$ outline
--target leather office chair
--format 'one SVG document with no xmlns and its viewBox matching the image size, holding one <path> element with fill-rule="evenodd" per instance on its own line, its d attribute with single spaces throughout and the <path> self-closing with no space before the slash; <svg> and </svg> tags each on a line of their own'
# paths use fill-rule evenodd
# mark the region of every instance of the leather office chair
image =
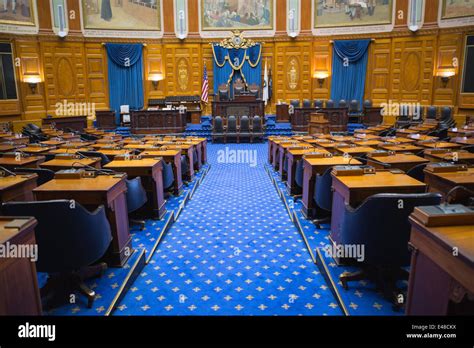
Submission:
<svg viewBox="0 0 474 348">
<path fill-rule="evenodd" d="M 299 100 L 294 99 L 290 100 L 290 105 L 291 105 L 296 108 L 299 108 L 300 106 L 300 100 Z"/>
<path fill-rule="evenodd" d="M 231 115 L 232 116 L 228 116 L 227 121 L 227 126 L 226 130 L 225 139 L 226 143 L 229 139 L 235 139 L 237 142 L 238 137 L 237 130 L 237 121 L 235 116 Z"/>
<path fill-rule="evenodd" d="M 322 228 L 321 224 L 330 221 L 331 217 L 332 205 L 333 192 L 332 191 L 332 178 L 331 174 L 332 170 L 332 167 L 330 167 L 321 175 L 317 175 L 315 181 L 313 198 L 316 203 L 317 207 L 317 214 L 318 218 L 312 221 L 317 225 L 318 228 Z"/>
<path fill-rule="evenodd" d="M 82 141 L 95 141 L 99 139 L 99 138 L 100 137 L 96 136 L 90 134 L 84 133 L 80 133 L 80 137 Z"/>
<path fill-rule="evenodd" d="M 319 109 L 323 108 L 323 101 L 321 100 L 314 100 L 314 107 Z"/>
<path fill-rule="evenodd" d="M 349 107 L 348 114 L 350 121 L 353 122 L 360 123 L 363 114 L 359 109 L 359 101 L 354 99 L 349 103 Z"/>
<path fill-rule="evenodd" d="M 212 142 L 216 142 L 216 140 L 220 139 L 224 140 L 224 132 L 223 121 L 221 116 L 216 116 L 214 119 L 214 123 L 212 131 Z"/>
<path fill-rule="evenodd" d="M 250 131 L 250 121 L 248 116 L 245 115 L 240 118 L 240 127 L 238 137 L 239 144 L 242 138 L 246 139 L 250 142 L 252 139 Z"/>
<path fill-rule="evenodd" d="M 126 195 L 127 205 L 129 215 L 135 212 L 145 205 L 147 201 L 147 194 L 142 184 L 140 176 L 135 178 L 126 180 L 127 191 Z M 129 220 L 130 226 L 135 224 L 140 226 L 140 230 L 144 230 L 146 223 L 144 220 L 132 219 L 131 217 Z"/>
<path fill-rule="evenodd" d="M 348 290 L 348 282 L 361 280 L 367 278 L 374 280 L 377 288 L 382 290 L 385 297 L 394 301 L 394 305 L 398 305 L 397 297 L 398 293 L 395 282 L 400 279 L 407 279 L 407 274 L 402 269 L 410 264 L 410 254 L 408 247 L 411 227 L 408 218 L 416 206 L 437 205 L 441 203 L 441 195 L 436 193 L 408 194 L 395 194 L 385 193 L 369 196 L 357 209 L 346 204 L 342 219 L 342 224 L 340 236 L 342 245 L 364 245 L 364 259 L 361 263 L 362 270 L 354 273 L 343 272 L 340 277 L 343 287 Z"/>
<path fill-rule="evenodd" d="M 341 99 L 338 104 L 338 107 L 341 108 L 347 108 L 347 101 L 343 99 Z"/>
<path fill-rule="evenodd" d="M 364 100 L 363 105 L 364 108 L 369 108 L 373 106 L 372 100 L 368 99 L 366 100 Z"/>
<path fill-rule="evenodd" d="M 304 99 L 303 102 L 303 107 L 306 108 L 310 108 L 311 106 L 311 101 L 308 99 Z"/>
<path fill-rule="evenodd" d="M 18 168 L 14 168 L 14 172 L 19 173 L 23 173 L 30 174 L 34 173 L 38 175 L 37 182 L 37 186 L 43 185 L 45 183 L 53 179 L 54 179 L 55 173 L 55 172 L 49 169 L 39 168 L 30 168 L 16 167 Z"/>
<path fill-rule="evenodd" d="M 255 139 L 263 141 L 264 132 L 263 131 L 262 121 L 260 117 L 261 116 L 255 115 L 252 119 L 252 141 L 251 139 L 252 143 Z"/>
<path fill-rule="evenodd" d="M 189 161 L 187 156 L 182 155 L 181 158 L 181 170 L 183 183 L 186 185 L 188 185 L 188 183 L 186 179 L 188 178 L 189 165 Z"/>
<path fill-rule="evenodd" d="M 468 146 L 464 146 L 463 145 L 462 150 L 465 150 L 471 153 L 474 153 L 474 145 L 466 145 Z"/>
<path fill-rule="evenodd" d="M 326 108 L 333 108 L 335 107 L 335 103 L 334 100 L 330 99 L 326 101 Z"/>
<path fill-rule="evenodd" d="M 227 101 L 229 98 L 229 89 L 227 85 L 226 84 L 222 84 L 218 86 L 218 91 L 219 101 Z"/>
<path fill-rule="evenodd" d="M 439 128 L 435 130 L 428 133 L 427 135 L 429 136 L 433 136 L 438 138 L 441 140 L 448 140 L 448 128 Z"/>
<path fill-rule="evenodd" d="M 76 153 L 80 154 L 79 155 L 90 158 L 100 158 L 101 162 L 100 160 L 101 167 L 103 167 L 107 164 L 111 162 L 109 158 L 104 154 L 100 152 L 96 151 L 80 151 Z"/>
<path fill-rule="evenodd" d="M 36 242 L 38 246 L 38 259 L 36 263 L 37 272 L 44 272 L 49 274 L 47 283 L 41 290 L 41 295 L 44 301 L 44 308 L 49 309 L 63 304 L 69 301 L 71 292 L 78 290 L 87 296 L 90 309 L 97 294 L 84 283 L 84 279 L 102 275 L 107 267 L 105 263 L 94 264 L 104 256 L 112 239 L 110 226 L 103 206 L 98 207 L 94 212 L 90 212 L 77 202 L 72 210 L 70 200 L 53 200 L 51 201 L 23 202 L 10 202 L 2 204 L 2 214 L 10 216 L 34 216 L 38 221 L 35 231 Z"/>
<path fill-rule="evenodd" d="M 409 115 L 409 105 L 407 104 L 401 104 L 399 110 L 399 114 L 397 117 L 396 122 L 396 126 L 399 128 L 407 128 L 410 126 L 411 122 Z"/>
<path fill-rule="evenodd" d="M 429 106 L 427 109 L 426 119 L 432 119 L 432 120 L 436 119 L 437 113 L 437 108 L 434 106 Z"/>
<path fill-rule="evenodd" d="M 173 190 L 174 178 L 173 168 L 172 164 L 165 161 L 163 161 L 162 176 L 163 183 L 163 187 L 165 191 Z"/>
<path fill-rule="evenodd" d="M 422 164 L 415 165 L 415 166 L 409 169 L 406 173 L 409 176 L 421 182 L 424 182 L 425 174 L 424 175 L 424 170 L 427 164 L 426 163 L 422 163 Z"/>
<path fill-rule="evenodd" d="M 193 168 L 197 170 L 197 169 L 199 165 L 199 161 L 198 152 L 195 146 L 193 149 Z"/>
<path fill-rule="evenodd" d="M 302 190 L 303 189 L 304 171 L 304 164 L 302 159 L 301 159 L 296 162 L 295 178 L 295 183 L 298 188 Z"/>
</svg>

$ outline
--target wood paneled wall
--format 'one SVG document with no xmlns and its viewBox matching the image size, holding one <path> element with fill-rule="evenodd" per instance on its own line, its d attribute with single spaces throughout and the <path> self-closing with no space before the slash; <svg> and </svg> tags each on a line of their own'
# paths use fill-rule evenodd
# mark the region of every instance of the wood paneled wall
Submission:
<svg viewBox="0 0 474 348">
<path fill-rule="evenodd" d="M 69 36 L 63 40 L 58 38 L 52 33 L 49 4 L 39 11 L 40 32 L 38 36 L 17 36 L 0 34 L 0 41 L 8 40 L 13 43 L 15 56 L 20 58 L 21 63 L 17 70 L 19 100 L 9 102 L 0 102 L 0 120 L 22 119 L 33 120 L 55 113 L 55 104 L 65 99 L 69 102 L 95 102 L 95 109 L 108 109 L 109 100 L 107 58 L 102 42 L 144 42 L 144 82 L 145 104 L 149 98 L 160 98 L 170 95 L 185 95 L 200 94 L 204 61 L 207 66 L 211 92 L 213 88 L 213 58 L 209 43 L 218 40 L 201 39 L 199 35 L 199 0 L 189 0 L 189 37 L 181 42 L 174 37 L 173 10 L 172 1 L 165 1 L 164 22 L 165 36 L 161 39 L 133 40 L 119 39 L 84 38 L 81 33 L 81 22 L 78 0 L 67 0 L 68 10 L 75 10 L 75 18 L 69 18 Z M 375 38 L 370 46 L 365 93 L 365 97 L 373 100 L 376 105 L 385 102 L 419 102 L 423 105 L 459 105 L 458 113 L 469 114 L 474 108 L 474 96 L 464 96 L 459 94 L 460 82 L 459 73 L 444 86 L 438 77 L 434 77 L 438 70 L 448 68 L 455 57 L 462 68 L 465 34 L 474 32 L 474 27 L 439 29 L 436 25 L 438 0 L 432 0 L 434 7 L 427 6 L 424 28 L 415 34 L 408 32 L 405 21 L 397 21 L 393 32 L 368 35 L 348 35 L 337 37 L 314 37 L 311 33 L 311 0 L 302 0 L 301 34 L 294 40 L 286 35 L 286 0 L 276 0 L 276 37 L 255 39 L 264 43 L 262 65 L 266 61 L 273 74 L 273 99 L 266 109 L 267 114 L 275 112 L 275 102 L 293 99 L 328 99 L 330 95 L 331 75 L 321 85 L 312 77 L 315 71 L 331 71 L 332 59 L 332 39 Z M 39 74 L 43 80 L 34 94 L 23 80 L 25 76 Z M 147 78 L 151 73 L 162 73 L 165 78 L 156 89 Z M 397 10 L 407 11 L 408 0 L 397 0 Z M 208 104 L 204 109 L 204 114 L 209 114 L 211 110 Z"/>
</svg>

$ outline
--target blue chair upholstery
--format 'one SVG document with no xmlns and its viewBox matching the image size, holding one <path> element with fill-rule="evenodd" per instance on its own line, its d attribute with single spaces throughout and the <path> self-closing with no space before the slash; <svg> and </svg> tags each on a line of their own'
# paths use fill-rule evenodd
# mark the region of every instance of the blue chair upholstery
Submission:
<svg viewBox="0 0 474 348">
<path fill-rule="evenodd" d="M 338 107 L 341 108 L 347 108 L 347 101 L 343 99 L 341 99 L 338 104 Z"/>
<path fill-rule="evenodd" d="M 263 133 L 262 121 L 260 117 L 261 116 L 255 115 L 252 119 L 252 142 L 256 139 L 260 141 L 263 141 L 264 131 Z"/>
<path fill-rule="evenodd" d="M 78 203 L 72 209 L 70 200 L 53 200 L 49 201 L 21 202 L 10 202 L 2 204 L 2 214 L 10 216 L 34 216 L 38 222 L 35 231 L 36 242 L 38 246 L 38 259 L 36 263 L 37 271 L 49 274 L 48 282 L 42 290 L 42 295 L 46 297 L 45 308 L 51 308 L 62 304 L 69 300 L 71 291 L 79 290 L 87 296 L 89 308 L 91 307 L 95 298 L 95 292 L 86 286 L 83 280 L 83 271 L 90 277 L 103 273 L 107 266 L 103 263 L 91 266 L 104 256 L 112 240 L 111 229 L 103 206 L 98 207 L 94 212 L 90 212 Z"/>
<path fill-rule="evenodd" d="M 148 199 L 147 194 L 144 188 L 140 177 L 136 177 L 132 179 L 126 180 L 127 191 L 126 196 L 128 212 L 130 214 L 136 211 L 145 205 Z M 140 225 L 140 229 L 143 230 L 145 226 L 145 221 L 133 219 L 128 219 L 131 225 L 135 224 Z"/>
<path fill-rule="evenodd" d="M 366 99 L 365 101 L 364 99 L 363 106 L 365 108 L 369 108 L 373 106 L 372 100 L 368 99 Z"/>
<path fill-rule="evenodd" d="M 323 108 L 323 101 L 321 100 L 314 100 L 314 107 L 317 108 Z"/>
<path fill-rule="evenodd" d="M 330 167 L 321 175 L 317 175 L 314 186 L 314 191 L 313 198 L 316 203 L 317 209 L 317 218 L 313 221 L 320 229 L 322 223 L 330 221 L 331 215 L 330 213 L 332 209 L 332 178 L 331 174 L 332 170 L 332 167 Z"/>
<path fill-rule="evenodd" d="M 349 103 L 349 107 L 348 114 L 350 122 L 360 123 L 363 113 L 360 111 L 359 106 L 359 101 L 354 99 Z"/>
<path fill-rule="evenodd" d="M 335 107 L 335 103 L 334 100 L 330 99 L 326 101 L 326 108 L 333 108 Z"/>
<path fill-rule="evenodd" d="M 173 168 L 172 164 L 167 162 L 163 161 L 163 167 L 162 171 L 163 183 L 164 190 L 167 190 L 173 187 L 174 181 L 174 177 Z"/>
<path fill-rule="evenodd" d="M 430 106 L 427 108 L 427 112 L 426 117 L 428 119 L 436 119 L 437 113 L 437 108 L 434 106 Z"/>
<path fill-rule="evenodd" d="M 424 175 L 424 170 L 426 166 L 426 163 L 422 163 L 422 164 L 415 165 L 415 166 L 409 169 L 406 173 L 406 174 L 415 179 L 421 182 L 424 182 L 425 174 Z"/>
<path fill-rule="evenodd" d="M 292 105 L 294 107 L 300 107 L 300 100 L 294 99 L 292 100 L 290 100 L 290 105 Z"/>
<path fill-rule="evenodd" d="M 229 139 L 238 141 L 236 140 L 238 139 L 237 126 L 237 120 L 235 116 L 231 115 L 232 116 L 228 116 L 227 120 L 226 137 L 225 136 L 226 142 L 230 140 Z"/>
<path fill-rule="evenodd" d="M 303 102 L 303 107 L 306 108 L 310 108 L 311 106 L 311 101 L 308 99 L 304 99 Z"/>
<path fill-rule="evenodd" d="M 295 182 L 298 187 L 302 189 L 303 187 L 304 169 L 304 164 L 302 159 L 301 159 L 296 162 L 295 178 Z"/>
<path fill-rule="evenodd" d="M 249 139 L 247 140 L 251 141 L 250 125 L 250 121 L 248 116 L 245 115 L 240 118 L 240 124 L 238 141 L 239 142 L 239 144 L 242 139 Z"/>
<path fill-rule="evenodd" d="M 221 116 L 216 116 L 214 119 L 214 121 L 212 133 L 212 141 L 215 142 L 220 139 L 223 140 L 224 140 L 224 132 L 223 121 Z"/>
</svg>

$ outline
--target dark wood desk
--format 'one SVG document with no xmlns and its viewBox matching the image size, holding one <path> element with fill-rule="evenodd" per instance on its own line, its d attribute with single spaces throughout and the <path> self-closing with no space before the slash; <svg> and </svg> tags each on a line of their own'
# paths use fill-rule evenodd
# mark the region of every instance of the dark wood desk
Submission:
<svg viewBox="0 0 474 348">
<path fill-rule="evenodd" d="M 389 171 L 379 171 L 374 174 L 357 175 L 349 176 L 336 176 L 333 174 L 333 181 L 332 186 L 334 190 L 333 199 L 331 225 L 331 232 L 330 236 L 333 242 L 337 244 L 341 241 L 340 235 L 342 226 L 342 220 L 345 209 L 345 205 L 348 204 L 355 209 L 358 206 L 366 199 L 374 194 L 383 193 L 421 193 L 425 192 L 426 186 L 425 184 L 412 178 L 405 174 L 394 174 Z"/>
<path fill-rule="evenodd" d="M 367 154 L 375 151 L 377 150 L 373 148 L 368 146 L 342 146 L 344 147 L 339 146 L 334 148 L 338 153 L 343 154 L 347 154 L 351 156 L 358 156 Z"/>
<path fill-rule="evenodd" d="M 20 137 L 12 136 L 8 136 L 6 137 L 0 138 L 0 142 L 3 143 L 8 143 L 8 145 L 14 145 L 17 147 L 23 145 L 25 145 L 29 143 L 29 137 L 24 136 Z"/>
<path fill-rule="evenodd" d="M 395 153 L 397 154 L 385 156 L 377 156 L 375 153 L 367 158 L 367 164 L 372 166 L 378 169 L 385 169 L 379 162 L 390 165 L 390 169 L 399 169 L 405 172 L 417 165 L 430 162 L 428 159 L 411 154 Z"/>
<path fill-rule="evenodd" d="M 464 150 L 455 150 L 453 151 L 449 150 L 444 153 L 431 153 L 430 150 L 425 150 L 424 157 L 431 161 L 436 162 L 448 161 L 450 162 L 454 161 L 454 158 L 457 157 L 457 162 L 472 164 L 474 164 L 474 154 Z"/>
<path fill-rule="evenodd" d="M 38 168 L 38 165 L 41 165 L 43 161 L 44 163 L 45 157 L 43 156 L 34 156 L 24 157 L 22 156 L 21 158 L 9 157 L 1 157 L 0 160 L 0 166 L 2 166 L 10 170 L 14 170 L 13 169 L 18 167 L 29 168 Z"/>
<path fill-rule="evenodd" d="M 116 112 L 113 110 L 98 110 L 95 112 L 96 118 L 96 126 L 101 129 L 104 129 L 109 130 L 114 129 L 117 127 L 116 122 Z"/>
<path fill-rule="evenodd" d="M 304 172 L 303 185 L 302 204 L 303 202 L 302 212 L 306 218 L 312 218 L 315 216 L 317 207 L 313 199 L 314 195 L 314 189 L 316 177 L 317 175 L 321 175 L 329 168 L 338 165 L 346 165 L 350 163 L 354 165 L 361 164 L 359 161 L 341 156 L 333 156 L 335 157 L 321 158 L 303 158 Z"/>
<path fill-rule="evenodd" d="M 111 160 L 112 160 L 117 156 L 122 156 L 131 154 L 131 151 L 126 149 L 113 149 L 106 148 L 102 148 L 95 150 L 105 155 Z"/>
<path fill-rule="evenodd" d="M 416 153 L 422 150 L 424 148 L 415 145 L 409 144 L 398 144 L 398 145 L 390 143 L 382 143 L 378 145 L 379 148 L 388 151 L 392 151 L 397 153 L 402 152 L 407 152 Z"/>
<path fill-rule="evenodd" d="M 263 100 L 232 100 L 230 101 L 212 101 L 212 114 L 213 118 L 219 116 L 226 118 L 232 114 L 238 118 L 241 116 L 246 115 L 251 118 L 257 115 L 264 119 L 264 104 Z"/>
<path fill-rule="evenodd" d="M 287 104 L 276 104 L 276 122 L 289 122 L 289 105 Z"/>
<path fill-rule="evenodd" d="M 439 149 L 459 149 L 463 146 L 461 144 L 457 144 L 448 142 L 444 142 L 440 141 L 441 142 L 419 142 L 416 144 L 425 148 L 434 149 L 438 148 Z"/>
<path fill-rule="evenodd" d="M 149 150 L 145 151 L 140 154 L 144 158 L 149 158 L 162 157 L 166 162 L 171 163 L 173 167 L 174 185 L 174 195 L 180 195 L 182 191 L 182 182 L 181 159 L 181 149 L 168 150 Z"/>
<path fill-rule="evenodd" d="M 79 168 L 82 166 L 89 166 L 94 167 L 98 169 L 100 168 L 100 158 L 93 158 L 71 159 L 59 159 L 55 158 L 55 159 L 41 163 L 39 167 L 49 169 L 55 171 L 72 168 Z"/>
<path fill-rule="evenodd" d="M 282 139 L 283 140 L 275 140 L 273 141 L 272 152 L 272 164 L 275 171 L 280 171 L 281 167 L 282 167 L 281 156 L 279 151 L 280 145 L 284 144 L 288 146 L 295 146 L 299 144 L 299 142 L 291 139 L 290 140 L 286 140 Z"/>
<path fill-rule="evenodd" d="M 130 115 L 131 123 L 131 131 L 135 134 L 149 134 L 156 133 L 160 134 L 167 133 L 181 133 L 185 131 L 186 125 L 186 113 L 180 113 L 179 109 L 171 110 L 162 109 L 151 111 L 146 110 L 138 111 L 131 111 Z"/>
<path fill-rule="evenodd" d="M 425 177 L 425 182 L 428 186 L 429 192 L 435 192 L 440 193 L 444 196 L 454 187 L 460 185 L 465 187 L 470 190 L 474 190 L 474 168 L 468 168 L 468 171 L 462 171 L 438 173 L 434 173 L 424 169 Z M 461 203 L 467 201 L 469 194 L 463 190 L 458 190 L 451 195 L 451 203 Z"/>
<path fill-rule="evenodd" d="M 22 258 L 18 257 L 10 258 L 0 257 L 0 292 L 0 316 L 9 315 L 9 316 L 18 315 L 23 316 L 38 315 L 42 315 L 42 310 L 40 294 L 38 287 L 36 268 L 35 263 L 29 258 Z M 0 244 L 4 244 L 17 245 L 18 247 L 28 245 L 32 246 L 36 245 L 34 229 L 38 222 L 32 217 L 23 218 L 13 217 L 0 217 Z M 18 224 L 18 228 L 8 228 L 13 223 Z"/>
<path fill-rule="evenodd" d="M 87 116 L 63 116 L 61 117 L 43 118 L 42 123 L 43 127 L 48 126 L 54 125 L 58 129 L 62 129 L 69 128 L 78 131 L 82 132 L 87 126 Z"/>
<path fill-rule="evenodd" d="M 48 153 L 50 151 L 55 149 L 54 147 L 44 146 L 30 146 L 32 145 L 29 146 L 20 148 L 19 150 L 22 152 L 35 155 Z"/>
<path fill-rule="evenodd" d="M 104 168 L 114 170 L 114 171 L 127 173 L 129 178 L 141 177 L 142 183 L 148 195 L 148 201 L 146 205 L 149 211 L 152 211 L 160 220 L 166 212 L 164 196 L 162 173 L 162 160 L 153 158 L 144 158 L 140 159 L 120 160 L 113 161 L 104 166 Z"/>
<path fill-rule="evenodd" d="M 126 200 L 126 193 L 127 189 L 125 180 L 126 176 L 118 177 L 104 175 L 100 175 L 94 178 L 66 179 L 54 179 L 40 186 L 33 190 L 36 200 L 43 200 L 67 199 L 74 200 L 93 212 L 100 204 L 105 206 L 107 218 L 110 224 L 113 239 L 107 254 L 107 259 L 113 266 L 122 267 L 132 253 L 131 238 L 129 231 L 129 227 L 128 214 Z"/>
<path fill-rule="evenodd" d="M 37 185 L 37 174 L 17 174 L 16 176 L 12 176 L 0 177 L 0 203 L 3 203 L 11 201 L 30 201 L 34 200 L 32 191 Z"/>
<path fill-rule="evenodd" d="M 457 137 L 455 138 L 451 138 L 450 141 L 451 142 L 462 145 L 463 146 L 474 145 L 474 137 L 469 138 L 465 137 Z"/>
<path fill-rule="evenodd" d="M 287 159 L 288 163 L 287 180 L 287 192 L 292 195 L 298 194 L 302 188 L 298 188 L 295 182 L 295 179 L 297 162 L 302 159 L 305 154 L 312 152 L 329 153 L 325 150 L 317 149 L 313 147 L 307 148 L 295 147 L 297 148 L 288 148 L 286 154 Z"/>
<path fill-rule="evenodd" d="M 0 143 L 0 152 L 9 152 L 13 151 L 18 148 L 20 147 L 17 145 L 12 144 Z M 23 150 L 23 148 L 20 149 Z"/>
<path fill-rule="evenodd" d="M 336 132 L 347 131 L 347 125 L 349 120 L 348 117 L 348 108 L 323 108 L 318 110 L 318 112 L 326 114 L 326 117 L 329 122 L 329 127 L 331 132 Z"/>
<path fill-rule="evenodd" d="M 407 315 L 454 315 L 459 314 L 474 315 L 474 306 L 473 301 L 466 301 L 466 295 L 470 293 L 471 299 L 474 294 L 474 225 L 470 225 L 427 227 L 412 214 L 409 219 L 412 226 L 410 239 L 410 243 L 413 247 L 406 312 Z M 453 256 L 453 250 L 457 250 L 457 255 Z"/>
<path fill-rule="evenodd" d="M 293 130 L 303 132 L 308 132 L 310 118 L 312 113 L 316 112 L 321 109 L 319 109 L 312 107 L 294 107 L 294 112 L 290 116 L 291 123 Z"/>
<path fill-rule="evenodd" d="M 194 145 L 190 144 L 169 144 L 165 145 L 166 149 L 169 150 L 177 149 L 181 150 L 181 154 L 188 157 L 189 164 L 189 168 L 187 173 L 183 173 L 188 180 L 191 181 L 194 179 L 194 174 L 193 157 L 194 157 L 193 153 L 193 149 Z"/>
<path fill-rule="evenodd" d="M 362 121 L 364 125 L 369 126 L 374 126 L 379 125 L 382 121 L 382 114 L 381 116 L 382 107 L 364 107 Z"/>
<path fill-rule="evenodd" d="M 286 177 L 287 173 L 285 169 L 283 164 L 286 157 L 287 151 L 289 149 L 296 149 L 311 148 L 314 152 L 314 148 L 312 145 L 305 143 L 289 143 L 283 142 L 278 144 L 277 154 L 279 157 L 279 163 L 280 163 L 278 171 L 282 180 L 286 180 Z"/>
</svg>

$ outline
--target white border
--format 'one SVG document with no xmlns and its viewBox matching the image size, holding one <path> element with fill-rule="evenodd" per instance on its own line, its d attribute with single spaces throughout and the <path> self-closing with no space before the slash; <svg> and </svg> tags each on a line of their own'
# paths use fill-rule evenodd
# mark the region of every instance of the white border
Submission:
<svg viewBox="0 0 474 348">
<path fill-rule="evenodd" d="M 390 24 L 374 25 L 348 26 L 340 27 L 314 28 L 315 14 L 315 10 L 314 5 L 316 0 L 311 0 L 311 24 L 312 32 L 314 36 L 328 36 L 335 35 L 358 34 L 367 34 L 385 32 L 392 32 L 395 26 L 396 6 L 397 0 L 393 0 L 392 7 L 392 20 Z"/>
<path fill-rule="evenodd" d="M 31 2 L 32 4 L 32 8 L 35 25 L 33 26 L 29 25 L 7 24 L 0 24 L 0 33 L 7 33 L 25 35 L 34 35 L 39 33 L 39 26 L 37 6 L 37 1 L 35 0 Z"/>
<path fill-rule="evenodd" d="M 273 30 L 268 30 L 264 29 L 262 30 L 248 30 L 242 29 L 239 31 L 243 32 L 245 37 L 273 37 L 276 32 L 276 19 L 277 15 L 276 10 L 276 0 L 273 0 Z M 232 29 L 228 30 L 204 31 L 202 30 L 201 15 L 201 8 L 202 10 L 201 1 L 203 0 L 198 0 L 199 31 L 201 38 L 226 38 L 232 35 Z"/>
<path fill-rule="evenodd" d="M 301 2 L 298 0 L 297 1 L 296 17 L 297 23 L 296 33 L 295 37 L 296 37 L 300 34 L 301 30 Z M 286 19 L 287 17 L 286 24 L 286 30 L 289 37 L 291 37 L 290 35 L 289 22 L 289 18 L 290 4 L 290 0 L 287 0 L 287 7 Z"/>
<path fill-rule="evenodd" d="M 177 1 L 179 0 L 174 0 L 173 4 L 174 6 L 173 12 L 174 20 L 174 28 L 175 34 L 178 39 L 184 39 L 188 36 L 189 32 L 189 16 L 188 1 L 184 0 L 185 6 L 185 16 L 186 28 L 185 32 L 184 37 L 180 38 L 178 34 L 177 21 L 177 14 L 178 16 L 177 9 Z"/>
<path fill-rule="evenodd" d="M 66 36 L 69 32 L 69 14 L 67 6 L 67 0 L 63 0 L 64 9 L 65 15 L 65 28 Z M 54 14 L 53 1 L 55 0 L 50 0 L 50 1 L 51 23 L 53 32 L 57 35 L 59 31 L 59 27 L 56 27 L 54 24 Z"/>
<path fill-rule="evenodd" d="M 80 0 L 79 3 L 80 9 L 80 13 L 81 29 L 84 37 L 99 37 L 122 38 L 162 38 L 164 33 L 163 22 L 163 2 L 167 0 L 160 0 L 160 31 L 138 31 L 120 30 L 98 29 L 85 29 L 84 25 L 83 8 L 82 0 Z"/>
<path fill-rule="evenodd" d="M 474 16 L 458 18 L 446 19 L 442 19 L 443 0 L 439 0 L 438 19 L 438 26 L 441 28 L 457 27 L 462 26 L 467 26 L 474 25 Z"/>
<path fill-rule="evenodd" d="M 425 14 L 426 2 L 429 0 L 423 0 L 422 13 L 421 19 L 419 23 L 417 21 L 418 29 L 418 30 L 422 28 L 424 24 Z M 409 0 L 408 5 L 408 12 L 407 23 L 407 27 L 411 26 L 410 25 L 411 9 L 412 6 L 411 5 L 414 0 Z"/>
</svg>

